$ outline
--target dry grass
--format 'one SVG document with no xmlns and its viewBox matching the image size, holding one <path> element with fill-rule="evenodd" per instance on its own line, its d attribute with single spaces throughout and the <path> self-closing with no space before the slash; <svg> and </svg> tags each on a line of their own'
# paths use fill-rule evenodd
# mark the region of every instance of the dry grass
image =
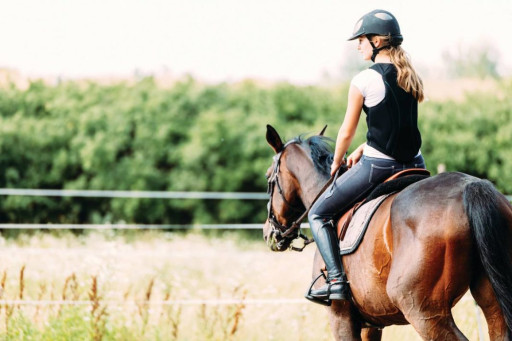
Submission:
<svg viewBox="0 0 512 341">
<path fill-rule="evenodd" d="M 219 239 L 190 234 L 186 237 L 165 233 L 139 233 L 129 242 L 106 233 L 97 233 L 77 238 L 70 235 L 59 238 L 44 235 L 22 238 L 16 242 L 0 240 L 0 256 L 3 261 L 0 268 L 0 299 L 49 300 L 54 299 L 91 301 L 90 306 L 76 313 L 88 320 L 92 340 L 124 339 L 132 340 L 332 340 L 324 308 L 304 300 L 294 304 L 246 304 L 243 299 L 301 299 L 310 279 L 314 247 L 309 247 L 302 253 L 287 252 L 279 254 L 268 251 L 263 242 L 238 242 L 228 238 Z M 467 298 L 455 308 L 455 316 L 458 324 L 469 339 L 478 339 L 475 304 Z M 60 308 L 16 306 L 39 330 L 44 329 L 45 323 L 63 314 Z M 388 328 L 384 329 L 384 340 L 419 339 L 410 326 Z M 233 299 L 240 299 L 237 303 L 226 305 L 190 304 L 182 305 L 168 303 L 175 300 L 204 299 Z M 13 306 L 1 306 L 0 330 L 4 334 L 17 316 Z M 119 301 L 129 303 L 125 305 L 111 304 Z M 111 330 L 122 330 L 116 334 Z"/>
</svg>

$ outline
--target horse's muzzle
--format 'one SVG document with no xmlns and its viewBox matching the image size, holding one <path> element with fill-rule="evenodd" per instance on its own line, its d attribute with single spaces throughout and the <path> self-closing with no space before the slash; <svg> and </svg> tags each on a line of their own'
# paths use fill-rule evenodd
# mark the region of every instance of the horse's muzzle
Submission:
<svg viewBox="0 0 512 341">
<path fill-rule="evenodd" d="M 272 251 L 276 252 L 280 252 L 284 251 L 288 249 L 289 243 L 288 243 L 277 235 L 275 230 L 272 226 L 268 219 L 267 219 L 264 225 L 263 230 L 263 237 L 267 245 L 270 249 Z"/>
</svg>

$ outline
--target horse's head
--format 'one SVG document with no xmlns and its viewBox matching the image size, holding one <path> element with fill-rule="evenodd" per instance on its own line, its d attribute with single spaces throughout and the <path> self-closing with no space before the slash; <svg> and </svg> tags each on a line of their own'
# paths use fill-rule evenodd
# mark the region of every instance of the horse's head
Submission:
<svg viewBox="0 0 512 341">
<path fill-rule="evenodd" d="M 266 173 L 268 184 L 269 201 L 267 206 L 268 214 L 263 230 L 264 239 L 272 251 L 283 251 L 289 248 L 293 240 L 299 237 L 305 238 L 300 232 L 300 223 L 299 219 L 306 211 L 305 205 L 310 205 L 311 196 L 317 195 L 312 192 L 328 178 L 330 162 L 332 161 L 332 155 L 324 140 L 310 138 L 304 141 L 299 137 L 284 144 L 276 130 L 267 124 L 266 140 L 275 152 L 272 163 Z"/>
</svg>

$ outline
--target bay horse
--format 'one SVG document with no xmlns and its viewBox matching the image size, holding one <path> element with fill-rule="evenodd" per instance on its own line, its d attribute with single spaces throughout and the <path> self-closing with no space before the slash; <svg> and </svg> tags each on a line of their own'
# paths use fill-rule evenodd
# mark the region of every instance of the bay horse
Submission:
<svg viewBox="0 0 512 341">
<path fill-rule="evenodd" d="M 437 175 L 418 182 L 387 198 L 373 216 L 362 242 L 354 253 L 341 257 L 350 284 L 351 299 L 347 301 L 335 301 L 327 308 L 332 332 L 336 340 L 381 340 L 383 327 L 396 324 L 411 324 L 424 340 L 448 339 L 453 340 L 467 340 L 454 322 L 451 309 L 469 289 L 473 297 L 485 315 L 491 340 L 511 340 L 512 333 L 512 204 L 489 182 L 460 172 L 450 172 Z M 299 232 L 287 233 L 295 220 L 310 206 L 320 190 L 329 179 L 332 159 L 331 147 L 322 134 L 307 138 L 300 136 L 284 144 L 275 128 L 267 126 L 266 139 L 276 154 L 267 174 L 270 197 L 268 206 L 269 216 L 263 228 L 264 238 L 272 251 L 287 251 Z M 323 262 L 317 250 L 313 264 L 313 277 L 320 273 Z"/>
</svg>

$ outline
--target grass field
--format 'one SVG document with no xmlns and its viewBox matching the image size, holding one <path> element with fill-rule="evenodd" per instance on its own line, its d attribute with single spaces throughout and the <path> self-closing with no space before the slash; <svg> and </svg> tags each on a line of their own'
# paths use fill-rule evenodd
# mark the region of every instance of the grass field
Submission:
<svg viewBox="0 0 512 341">
<path fill-rule="evenodd" d="M 314 245 L 307 248 L 303 253 L 287 252 L 278 254 L 268 251 L 263 241 L 248 241 L 232 233 L 207 237 L 193 233 L 187 235 L 158 232 L 126 232 L 121 234 L 105 231 L 90 233 L 77 237 L 70 233 L 21 235 L 17 238 L 0 239 L 0 299 L 12 301 L 10 305 L 0 303 L 0 340 L 331 340 L 325 309 L 304 299 L 303 294 L 310 280 Z M 457 324 L 470 340 L 478 340 L 477 316 L 474 302 L 467 296 L 453 309 Z M 389 327 L 384 330 L 384 340 L 419 340 L 411 326 Z M 45 301 L 62 301 L 68 305 L 29 305 L 32 300 Z M 259 299 L 268 300 L 293 299 L 292 303 L 257 303 Z M 197 300 L 219 300 L 221 304 L 234 299 L 230 304 L 211 305 Z"/>
</svg>

